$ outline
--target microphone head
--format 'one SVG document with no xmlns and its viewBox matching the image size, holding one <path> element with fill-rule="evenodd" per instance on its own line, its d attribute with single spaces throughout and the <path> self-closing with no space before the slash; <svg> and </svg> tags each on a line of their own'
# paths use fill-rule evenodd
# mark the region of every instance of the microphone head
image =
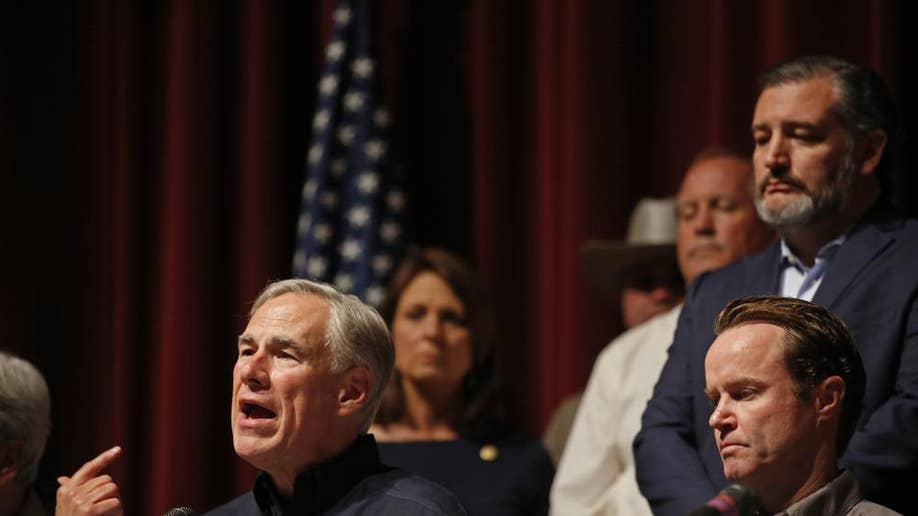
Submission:
<svg viewBox="0 0 918 516">
<path fill-rule="evenodd" d="M 746 486 L 739 484 L 732 484 L 720 492 L 720 495 L 728 497 L 734 502 L 738 516 L 753 516 L 757 514 L 760 507 L 760 503 L 757 495 L 754 490 Z"/>
<path fill-rule="evenodd" d="M 163 516 L 198 516 L 198 513 L 192 509 L 188 507 L 176 507 L 168 510 Z"/>
</svg>

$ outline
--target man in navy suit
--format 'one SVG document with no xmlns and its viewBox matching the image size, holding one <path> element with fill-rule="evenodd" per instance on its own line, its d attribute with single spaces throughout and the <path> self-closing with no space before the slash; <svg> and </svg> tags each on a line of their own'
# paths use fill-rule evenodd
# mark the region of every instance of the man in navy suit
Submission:
<svg viewBox="0 0 918 516">
<path fill-rule="evenodd" d="M 782 237 L 763 253 L 701 277 L 691 286 L 665 366 L 643 417 L 642 428 L 634 443 L 638 482 L 656 515 L 681 515 L 715 495 L 726 484 L 719 452 L 707 424 L 712 410 L 705 393 L 704 358 L 714 338 L 713 324 L 720 310 L 731 300 L 749 295 L 778 294 L 810 300 L 827 308 L 844 320 L 855 337 L 868 376 L 863 414 L 840 465 L 855 474 L 868 498 L 907 514 L 918 514 L 913 487 L 918 486 L 918 264 L 918 223 L 898 216 L 886 201 L 886 185 L 890 169 L 890 152 L 897 129 L 896 110 L 884 82 L 874 73 L 836 58 L 808 56 L 781 64 L 764 74 L 752 124 L 757 211 Z"/>
</svg>

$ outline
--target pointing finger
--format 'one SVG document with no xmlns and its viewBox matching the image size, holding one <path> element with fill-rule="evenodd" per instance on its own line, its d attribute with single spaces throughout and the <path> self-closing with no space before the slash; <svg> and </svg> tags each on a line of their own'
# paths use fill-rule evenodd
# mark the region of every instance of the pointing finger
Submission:
<svg viewBox="0 0 918 516">
<path fill-rule="evenodd" d="M 115 446 L 101 453 L 97 456 L 83 465 L 70 479 L 70 480 L 81 484 L 87 480 L 96 476 L 118 458 L 122 454 L 122 450 L 120 446 Z"/>
</svg>

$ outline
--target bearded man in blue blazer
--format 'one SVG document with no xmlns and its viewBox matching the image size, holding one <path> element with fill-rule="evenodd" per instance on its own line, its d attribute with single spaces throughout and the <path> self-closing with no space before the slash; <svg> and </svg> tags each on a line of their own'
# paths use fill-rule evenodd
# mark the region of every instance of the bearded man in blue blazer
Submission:
<svg viewBox="0 0 918 516">
<path fill-rule="evenodd" d="M 713 411 L 705 395 L 704 358 L 714 338 L 713 323 L 721 309 L 731 300 L 748 295 L 776 294 L 810 300 L 827 308 L 845 321 L 856 340 L 868 377 L 863 413 L 840 464 L 853 472 L 868 498 L 905 514 L 918 514 L 914 487 L 918 487 L 918 235 L 918 222 L 900 217 L 886 199 L 892 149 L 898 126 L 895 107 L 885 83 L 877 74 L 842 60 L 823 56 L 806 56 L 779 65 L 762 75 L 752 126 L 757 211 L 763 220 L 775 228 L 781 239 L 765 252 L 699 278 L 690 289 L 665 366 L 646 410 L 634 445 L 638 482 L 656 515 L 682 515 L 714 496 L 726 484 L 720 454 L 707 422 Z"/>
</svg>

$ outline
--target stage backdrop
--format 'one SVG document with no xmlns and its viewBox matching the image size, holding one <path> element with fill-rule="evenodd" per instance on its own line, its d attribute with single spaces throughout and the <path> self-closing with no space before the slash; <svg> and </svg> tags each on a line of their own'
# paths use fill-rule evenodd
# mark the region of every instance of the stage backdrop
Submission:
<svg viewBox="0 0 918 516">
<path fill-rule="evenodd" d="M 22 3 L 9 7 L 0 24 L 0 264 L 4 276 L 0 308 L 0 346 L 27 355 L 47 375 L 54 400 L 54 430 L 43 465 L 42 486 L 53 492 L 53 480 L 115 443 L 125 446 L 125 456 L 113 469 L 129 514 L 159 515 L 172 505 L 189 505 L 203 511 L 249 488 L 254 472 L 234 456 L 229 433 L 229 399 L 235 343 L 251 301 L 267 280 L 289 276 L 312 116 L 332 2 L 164 1 L 83 0 L 49 7 Z M 870 65 L 888 78 L 908 124 L 916 117 L 915 37 L 916 7 L 908 1 L 680 0 L 664 1 L 467 1 L 381 0 L 374 3 L 374 29 L 386 101 L 394 112 L 393 152 L 405 167 L 410 230 L 416 244 L 444 246 L 472 258 L 497 306 L 507 397 L 522 430 L 537 436 L 560 398 L 583 387 L 596 352 L 620 330 L 616 306 L 591 293 L 578 272 L 578 247 L 587 238 L 621 238 L 630 209 L 641 196 L 672 194 L 691 155 L 709 143 L 750 149 L 749 126 L 757 74 L 770 64 L 806 52 L 831 53 Z M 914 151 L 900 159 L 898 201 L 915 214 Z"/>
</svg>

